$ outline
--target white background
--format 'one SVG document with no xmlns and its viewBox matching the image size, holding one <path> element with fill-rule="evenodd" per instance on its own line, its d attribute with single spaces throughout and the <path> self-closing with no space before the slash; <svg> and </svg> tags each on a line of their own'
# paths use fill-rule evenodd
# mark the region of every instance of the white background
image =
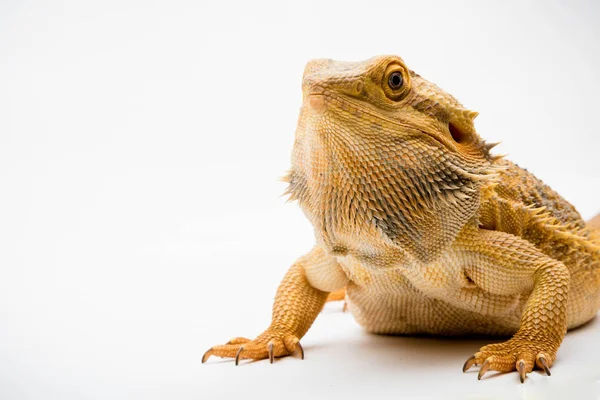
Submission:
<svg viewBox="0 0 600 400">
<path fill-rule="evenodd" d="M 484 2 L 348 1 L 331 2 L 69 1 L 58 2 L 2 0 L 0 12 L 0 399 L 21 399 L 416 398 L 562 398 L 580 391 L 579 400 L 600 394 L 600 321 L 567 335 L 550 379 L 536 372 L 521 386 L 515 373 L 477 381 L 475 372 L 464 374 L 460 370 L 465 358 L 489 340 L 448 340 L 368 336 L 338 304 L 329 304 L 303 342 L 307 359 L 285 358 L 275 362 L 245 362 L 236 368 L 231 361 L 213 358 L 204 366 L 199 362 L 205 349 L 236 336 L 253 337 L 269 325 L 271 301 L 278 283 L 292 261 L 312 247 L 312 229 L 297 206 L 280 197 L 286 186 L 277 180 L 287 170 L 300 101 L 300 81 L 305 62 L 315 56 L 354 61 L 380 54 L 399 54 L 410 67 L 480 113 L 476 126 L 483 138 L 504 143 L 496 148 L 558 190 L 588 218 L 600 211 L 599 136 L 598 124 L 600 8 L 597 1 Z"/>
</svg>

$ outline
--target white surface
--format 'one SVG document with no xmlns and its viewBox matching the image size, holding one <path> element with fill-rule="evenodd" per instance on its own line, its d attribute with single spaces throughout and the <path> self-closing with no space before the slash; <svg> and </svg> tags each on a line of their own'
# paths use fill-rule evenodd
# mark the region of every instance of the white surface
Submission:
<svg viewBox="0 0 600 400">
<path fill-rule="evenodd" d="M 262 361 L 234 367 L 231 361 L 199 363 L 205 349 L 235 336 L 254 336 L 268 325 L 273 294 L 287 267 L 313 244 L 311 228 L 298 208 L 279 197 L 285 186 L 276 180 L 287 170 L 300 99 L 300 80 L 305 61 L 316 56 L 355 61 L 383 53 L 400 54 L 411 67 L 481 113 L 476 127 L 490 141 L 503 140 L 497 150 L 534 172 L 575 204 L 586 218 L 600 211 L 600 177 L 598 164 L 599 10 L 598 2 L 501 2 L 492 6 L 477 2 L 318 2 L 224 2 L 74 1 L 6 1 L 0 2 L 0 332 L 0 399 L 80 399 L 343 398 L 564 398 L 568 395 L 581 399 L 598 397 L 600 322 L 567 336 L 550 379 L 534 372 L 524 386 L 514 373 L 477 382 L 475 373 L 461 374 L 463 360 L 487 340 L 461 341 L 367 336 L 338 305 L 328 306 L 303 341 L 307 360 L 285 358 L 272 365 Z"/>
</svg>

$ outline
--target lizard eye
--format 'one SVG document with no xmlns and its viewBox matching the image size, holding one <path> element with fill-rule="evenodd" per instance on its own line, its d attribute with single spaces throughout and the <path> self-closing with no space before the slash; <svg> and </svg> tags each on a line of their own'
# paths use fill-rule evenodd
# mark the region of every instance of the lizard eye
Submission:
<svg viewBox="0 0 600 400">
<path fill-rule="evenodd" d="M 389 75 L 388 82 L 389 87 L 393 90 L 397 90 L 401 88 L 404 80 L 402 75 L 401 72 L 397 71 Z"/>
<path fill-rule="evenodd" d="M 380 82 L 384 93 L 386 97 L 393 101 L 401 101 L 410 91 L 411 84 L 410 77 L 405 68 L 397 63 L 393 63 L 388 66 Z"/>
</svg>

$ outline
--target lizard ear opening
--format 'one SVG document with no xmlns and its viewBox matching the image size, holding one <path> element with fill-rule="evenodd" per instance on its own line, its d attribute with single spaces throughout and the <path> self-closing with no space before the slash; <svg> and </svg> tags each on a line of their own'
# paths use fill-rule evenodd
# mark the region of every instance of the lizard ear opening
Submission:
<svg viewBox="0 0 600 400">
<path fill-rule="evenodd" d="M 466 132 L 462 130 L 456 125 L 450 121 L 449 126 L 449 131 L 451 135 L 455 142 L 459 143 L 463 143 L 468 140 L 469 134 Z"/>
<path fill-rule="evenodd" d="M 455 142 L 459 144 L 470 144 L 478 141 L 473 122 L 478 114 L 477 112 L 464 109 L 462 109 L 450 115 L 448 126 L 448 131 Z"/>
</svg>

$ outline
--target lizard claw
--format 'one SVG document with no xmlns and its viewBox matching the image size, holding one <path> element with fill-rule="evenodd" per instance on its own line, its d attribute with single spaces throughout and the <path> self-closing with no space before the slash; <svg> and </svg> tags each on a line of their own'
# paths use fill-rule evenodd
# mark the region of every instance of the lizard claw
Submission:
<svg viewBox="0 0 600 400">
<path fill-rule="evenodd" d="M 244 346 L 240 346 L 239 349 L 236 354 L 235 361 L 235 365 L 238 366 L 239 364 L 240 355 L 244 348 Z"/>
<path fill-rule="evenodd" d="M 473 355 L 466 360 L 463 366 L 462 371 L 465 372 L 469 370 L 475 363 L 476 365 L 476 357 L 477 356 Z"/>
<path fill-rule="evenodd" d="M 202 364 L 204 364 L 212 354 L 213 347 L 212 349 L 212 347 L 204 353 L 202 357 Z"/>
<path fill-rule="evenodd" d="M 548 364 L 544 356 L 538 356 L 537 361 L 538 367 L 541 367 L 549 377 L 551 374 Z"/>
<path fill-rule="evenodd" d="M 273 343 L 269 343 L 268 346 L 268 354 L 270 363 L 273 364 L 274 360 L 274 356 L 273 349 L 274 348 Z"/>
<path fill-rule="evenodd" d="M 526 376 L 525 362 L 522 360 L 520 360 L 517 366 L 517 369 L 519 373 L 521 383 L 524 383 Z"/>
<path fill-rule="evenodd" d="M 482 380 L 481 379 L 488 370 L 490 366 L 489 362 L 490 358 L 486 359 L 482 365 L 478 374 L 478 380 Z"/>
<path fill-rule="evenodd" d="M 304 351 L 302 345 L 301 346 L 300 342 L 296 342 L 298 343 L 296 344 L 299 350 L 301 355 L 301 359 L 304 360 Z"/>
</svg>

